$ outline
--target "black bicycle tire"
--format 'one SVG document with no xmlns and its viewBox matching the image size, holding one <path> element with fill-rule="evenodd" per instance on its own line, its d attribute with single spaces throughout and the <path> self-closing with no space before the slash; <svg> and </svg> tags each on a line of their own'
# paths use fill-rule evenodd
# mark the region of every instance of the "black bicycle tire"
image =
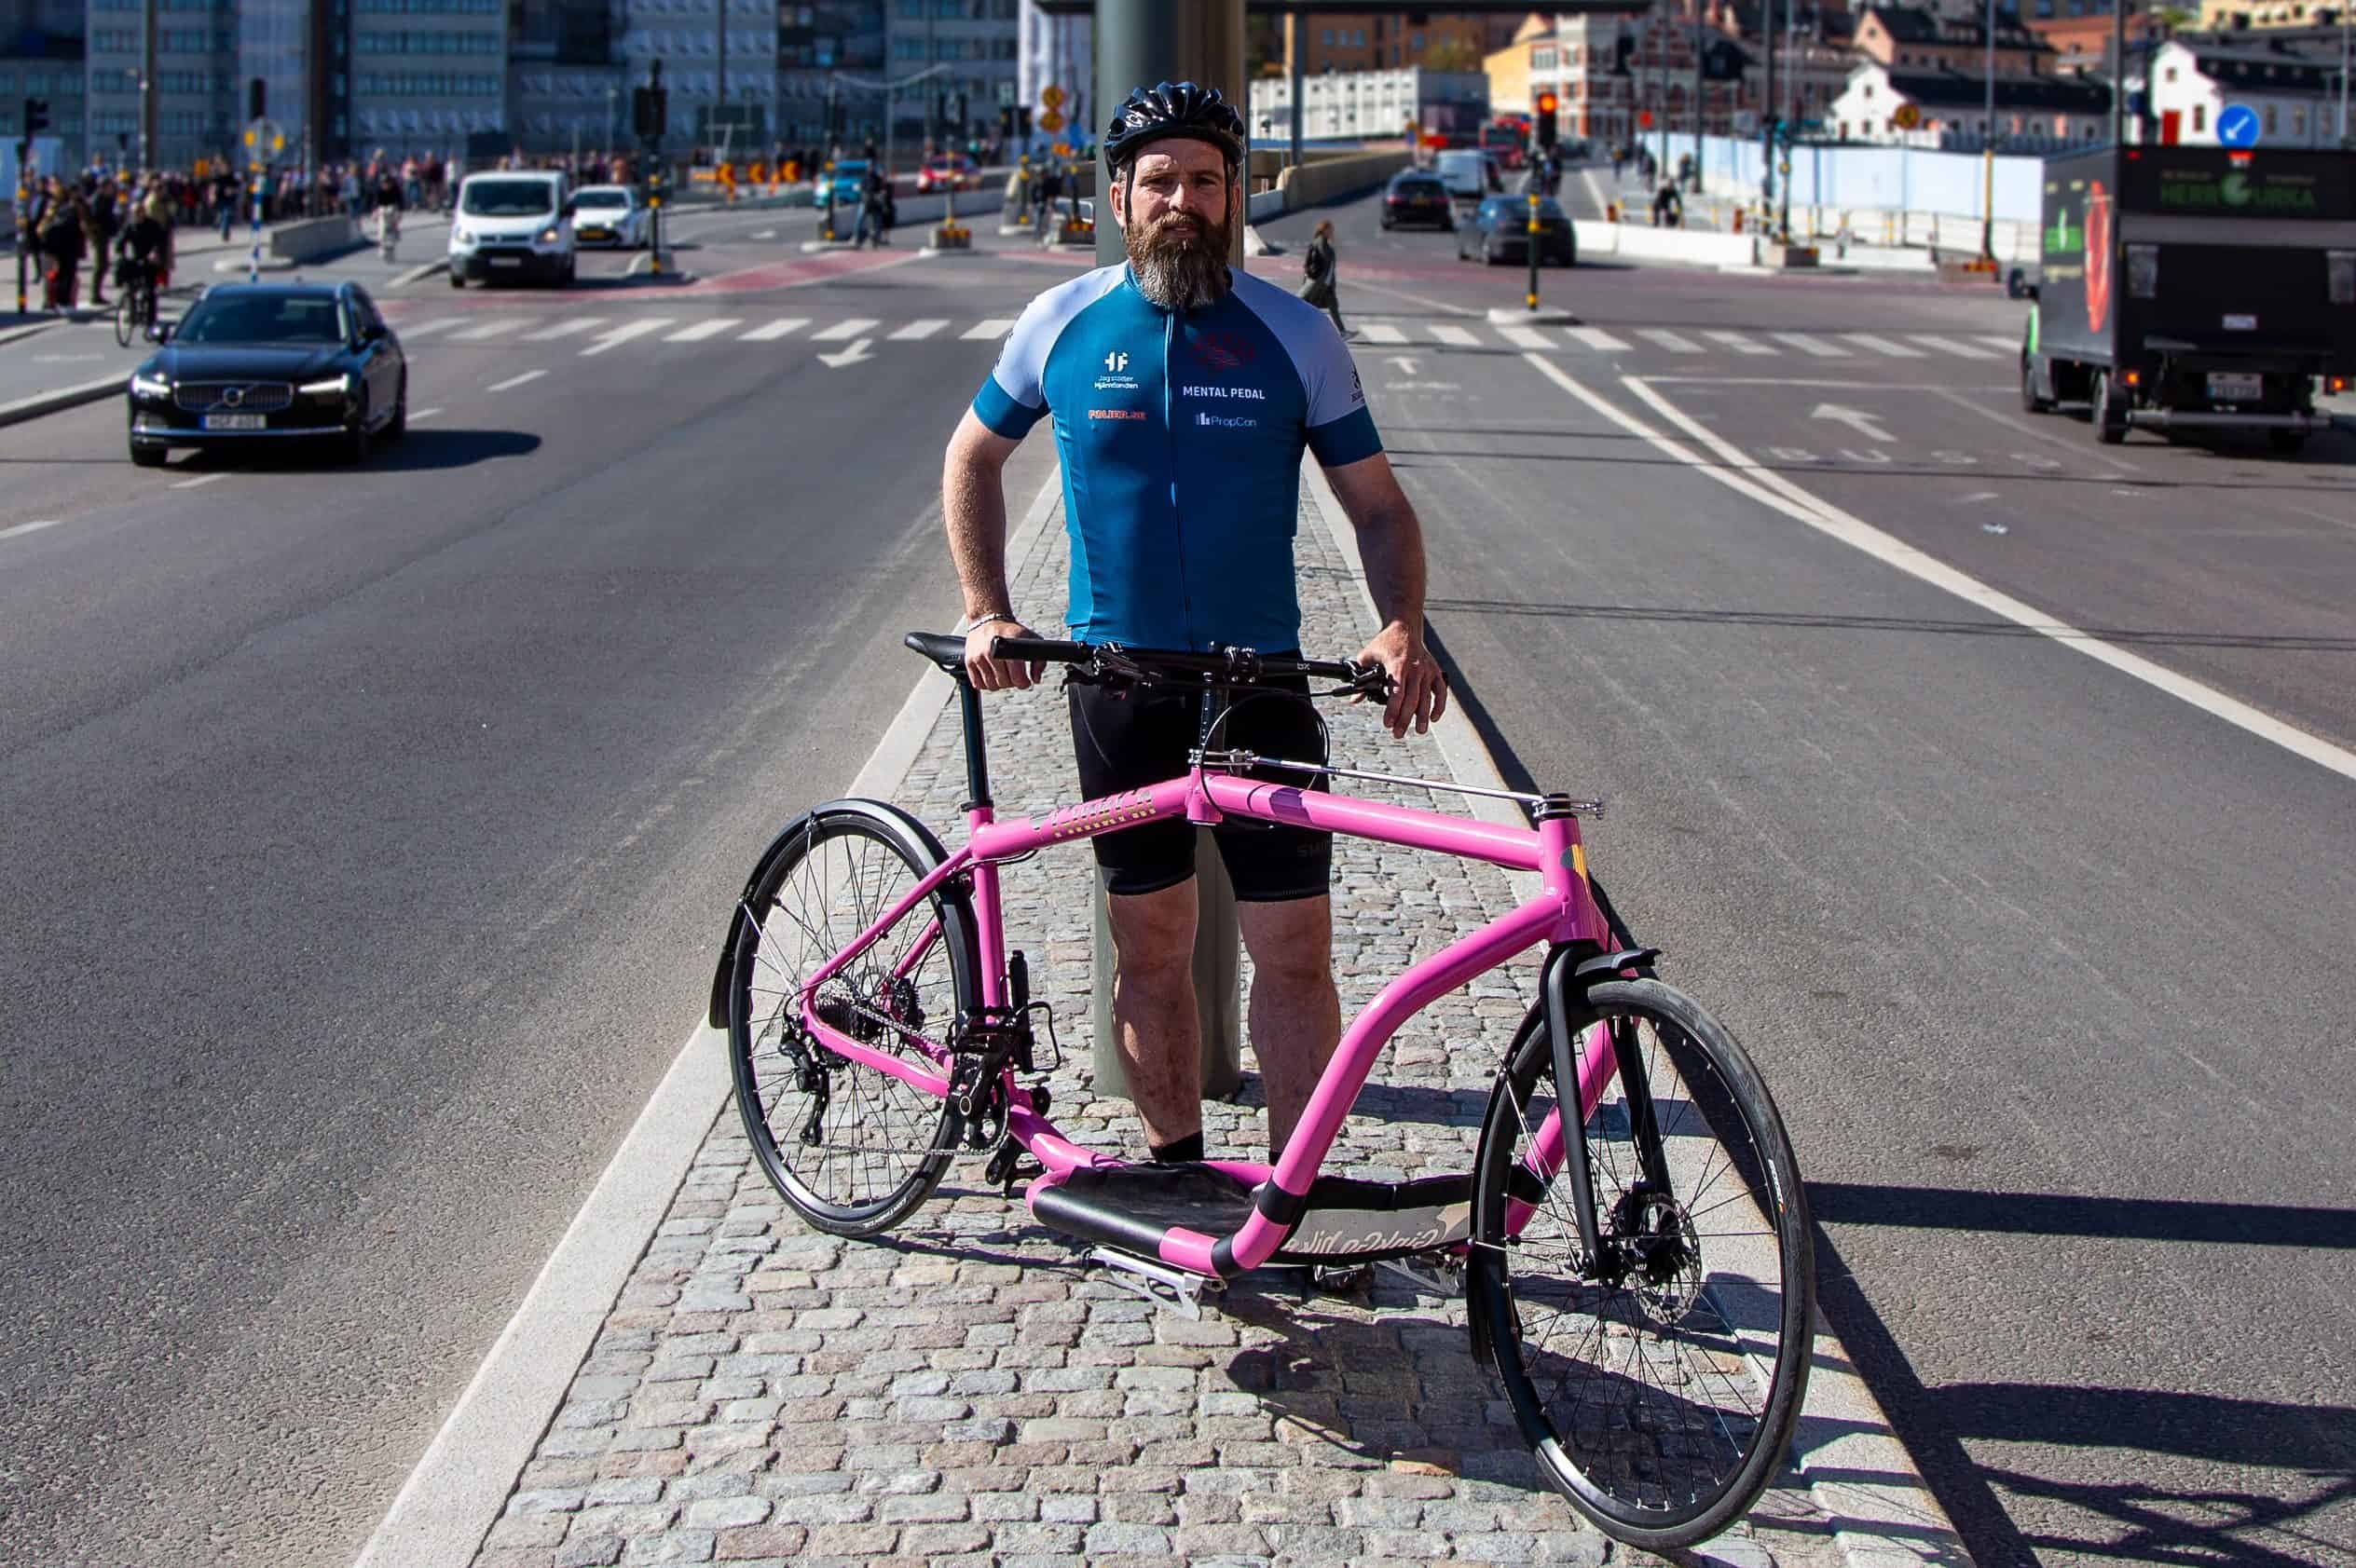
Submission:
<svg viewBox="0 0 2356 1568">
<path fill-rule="evenodd" d="M 728 1001 L 730 1062 L 739 1117 L 757 1161 L 774 1188 L 806 1222 L 826 1233 L 853 1238 L 878 1235 L 899 1225 L 933 1193 L 947 1169 L 963 1125 L 950 1100 L 942 1098 L 931 1142 L 914 1170 L 877 1201 L 846 1205 L 830 1203 L 804 1184 L 783 1155 L 760 1100 L 754 1036 L 750 1027 L 752 981 L 758 963 L 760 928 L 741 918 L 733 934 Z M 919 879 L 943 858 L 940 845 L 911 827 L 893 809 L 865 800 L 837 801 L 813 814 L 794 842 L 767 858 L 745 902 L 749 909 L 763 910 L 811 850 L 845 836 L 864 836 L 884 844 Z M 974 953 L 958 907 L 944 907 L 944 948 L 949 955 L 952 986 L 962 1006 L 979 994 L 970 969 Z"/>
<path fill-rule="evenodd" d="M 1499 1246 L 1512 1155 L 1521 1118 L 1506 1086 L 1518 1081 L 1526 1105 L 1529 1086 L 1553 1068 L 1543 1020 L 1535 1009 L 1515 1038 L 1484 1124 L 1475 1167 L 1473 1227 L 1466 1281 L 1469 1316 L 1544 1479 L 1606 1534 L 1638 1549 L 1661 1550 L 1689 1546 L 1718 1534 L 1750 1510 L 1774 1476 L 1801 1413 L 1811 1359 L 1814 1318 L 1813 1231 L 1803 1186 L 1783 1123 L 1759 1072 L 1734 1038 L 1689 998 L 1653 979 L 1606 981 L 1587 992 L 1589 1006 L 1605 1015 L 1619 1009 L 1651 1013 L 1676 1025 L 1687 1050 L 1708 1061 L 1766 1163 L 1770 1189 L 1782 1196 L 1774 1223 L 1785 1287 L 1774 1374 L 1753 1442 L 1732 1475 L 1712 1496 L 1694 1508 L 1673 1515 L 1622 1505 L 1588 1481 L 1570 1460 L 1520 1363 L 1520 1325 L 1505 1267 L 1510 1248 Z M 1687 1064 L 1678 1064 L 1690 1085 L 1695 1075 Z"/>
<path fill-rule="evenodd" d="M 119 293 L 114 316 L 114 330 L 119 347 L 128 348 L 131 341 L 136 324 L 135 288 Z"/>
</svg>

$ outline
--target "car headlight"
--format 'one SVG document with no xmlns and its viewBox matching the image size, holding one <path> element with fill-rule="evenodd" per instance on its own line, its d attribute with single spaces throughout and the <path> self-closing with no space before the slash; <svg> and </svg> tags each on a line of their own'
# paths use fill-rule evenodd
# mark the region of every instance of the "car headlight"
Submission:
<svg viewBox="0 0 2356 1568">
<path fill-rule="evenodd" d="M 349 395 L 353 384 L 351 375 L 347 372 L 333 377 L 303 384 L 297 389 L 302 395 L 326 398 Z"/>
<path fill-rule="evenodd" d="M 171 381 L 166 376 L 134 374 L 130 380 L 130 391 L 133 396 L 158 399 L 170 396 L 171 389 Z"/>
<path fill-rule="evenodd" d="M 452 244 L 461 247 L 471 246 L 473 237 L 464 226 L 453 225 L 451 235 Z"/>
<path fill-rule="evenodd" d="M 561 230 L 557 225 L 551 225 L 541 231 L 538 237 L 539 242 L 542 244 L 555 244 L 559 241 Z"/>
</svg>

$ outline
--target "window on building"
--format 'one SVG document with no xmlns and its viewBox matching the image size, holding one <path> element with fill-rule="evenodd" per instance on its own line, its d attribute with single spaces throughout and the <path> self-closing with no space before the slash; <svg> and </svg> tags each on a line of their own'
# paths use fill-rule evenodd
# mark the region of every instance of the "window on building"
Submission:
<svg viewBox="0 0 2356 1568">
<path fill-rule="evenodd" d="M 2192 129 L 2197 133 L 2205 131 L 2207 116 L 2205 103 L 2195 103 L 2192 110 Z"/>
<path fill-rule="evenodd" d="M 2265 115 L 2265 129 L 2267 134 L 2274 134 L 2278 130 L 2278 106 L 2270 103 L 2266 106 Z"/>
<path fill-rule="evenodd" d="M 1331 48 L 1336 46 L 1336 30 L 1329 28 L 1322 29 L 1322 47 Z"/>
<path fill-rule="evenodd" d="M 2294 106 L 2293 112 L 2293 134 L 2297 137 L 2304 138 L 2307 130 L 2306 119 L 2306 112 L 2304 106 Z"/>
</svg>

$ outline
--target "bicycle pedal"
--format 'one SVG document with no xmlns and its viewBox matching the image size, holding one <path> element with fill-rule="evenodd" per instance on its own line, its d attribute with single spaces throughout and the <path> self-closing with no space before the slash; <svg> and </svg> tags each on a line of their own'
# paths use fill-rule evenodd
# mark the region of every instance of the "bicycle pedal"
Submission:
<svg viewBox="0 0 2356 1568">
<path fill-rule="evenodd" d="M 1462 1294 L 1461 1268 L 1449 1262 L 1428 1262 L 1418 1258 L 1378 1259 L 1374 1265 L 1403 1280 L 1420 1292 L 1445 1298 Z"/>
<path fill-rule="evenodd" d="M 1373 1266 L 1367 1263 L 1313 1264 L 1308 1271 L 1309 1283 L 1318 1291 L 1336 1296 L 1363 1296 L 1370 1289 L 1373 1277 Z"/>
</svg>

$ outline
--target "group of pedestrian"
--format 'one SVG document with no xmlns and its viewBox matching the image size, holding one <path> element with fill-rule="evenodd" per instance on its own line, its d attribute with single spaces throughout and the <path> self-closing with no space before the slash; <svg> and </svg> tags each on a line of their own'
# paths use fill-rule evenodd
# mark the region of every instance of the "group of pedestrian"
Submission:
<svg viewBox="0 0 2356 1568">
<path fill-rule="evenodd" d="M 33 199 L 26 225 L 41 278 L 43 308 L 54 313 L 74 310 L 80 301 L 80 272 L 86 262 L 90 267 L 90 305 L 103 308 L 108 273 L 120 258 L 128 258 L 138 267 L 150 269 L 158 287 L 168 286 L 171 256 L 171 235 L 176 214 L 172 197 L 159 179 L 134 185 L 127 173 L 111 179 L 94 171 L 71 182 L 56 175 L 44 181 Z"/>
<path fill-rule="evenodd" d="M 889 176 L 873 162 L 870 162 L 862 177 L 857 222 L 853 242 L 854 250 L 867 244 L 889 245 L 889 234 L 897 220 L 896 198 Z"/>
</svg>

